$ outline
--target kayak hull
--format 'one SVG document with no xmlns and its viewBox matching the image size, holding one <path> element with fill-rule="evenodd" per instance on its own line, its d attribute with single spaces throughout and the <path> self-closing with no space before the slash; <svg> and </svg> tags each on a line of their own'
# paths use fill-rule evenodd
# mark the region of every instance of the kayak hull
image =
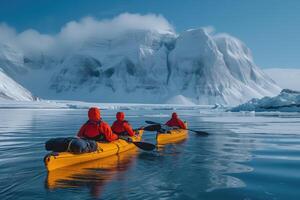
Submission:
<svg viewBox="0 0 300 200">
<path fill-rule="evenodd" d="M 88 153 L 79 154 L 75 154 L 68 152 L 64 152 L 58 153 L 54 152 L 49 154 L 45 156 L 44 161 L 46 167 L 48 171 L 51 171 L 60 168 L 77 164 L 95 160 L 108 157 L 114 155 L 136 148 L 137 147 L 133 144 L 124 140 L 118 139 L 118 140 L 111 142 L 97 142 L 98 147 L 97 151 Z M 132 137 L 133 142 L 134 141 L 141 141 L 143 130 L 140 130 L 138 135 Z"/>
<path fill-rule="evenodd" d="M 167 131 L 167 133 L 162 133 L 158 132 L 156 136 L 156 140 L 158 145 L 162 145 L 170 143 L 175 143 L 183 140 L 187 138 L 188 136 L 188 130 L 180 129 L 175 129 Z M 185 123 L 185 124 L 187 128 L 187 123 Z"/>
<path fill-rule="evenodd" d="M 127 169 L 132 165 L 138 152 L 137 148 L 133 148 L 125 153 L 118 154 L 110 156 L 105 158 L 79 164 L 75 165 L 68 166 L 54 170 L 48 172 L 46 180 L 46 187 L 51 190 L 56 189 L 71 188 L 78 187 L 82 187 L 92 183 L 96 185 L 97 187 L 102 186 L 107 182 L 113 179 L 117 172 L 125 171 Z"/>
</svg>

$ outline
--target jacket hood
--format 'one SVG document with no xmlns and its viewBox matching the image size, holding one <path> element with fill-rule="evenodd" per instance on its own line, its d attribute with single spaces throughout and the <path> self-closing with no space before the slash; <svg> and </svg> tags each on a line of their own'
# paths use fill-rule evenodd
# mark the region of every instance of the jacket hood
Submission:
<svg viewBox="0 0 300 200">
<path fill-rule="evenodd" d="M 116 115 L 117 120 L 119 121 L 123 121 L 125 119 L 125 115 L 124 112 L 118 112 Z"/>
<path fill-rule="evenodd" d="M 88 112 L 89 121 L 90 120 L 95 121 L 99 121 L 101 119 L 100 110 L 99 108 L 95 107 L 91 107 Z"/>
<path fill-rule="evenodd" d="M 179 118 L 178 117 L 177 113 L 175 112 L 172 113 L 172 118 L 175 119 Z"/>
</svg>

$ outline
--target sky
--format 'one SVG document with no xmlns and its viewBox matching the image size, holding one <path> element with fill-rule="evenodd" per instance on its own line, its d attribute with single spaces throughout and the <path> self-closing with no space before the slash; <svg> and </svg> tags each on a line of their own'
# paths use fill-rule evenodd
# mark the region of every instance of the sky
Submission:
<svg viewBox="0 0 300 200">
<path fill-rule="evenodd" d="M 270 68 L 274 67 L 287 68 L 300 68 L 300 1 L 296 0 L 205 0 L 109 0 L 105 1 L 97 0 L 28 0 L 0 0 L 0 24 L 3 23 L 20 33 L 29 29 L 33 29 L 42 34 L 57 34 L 71 21 L 79 21 L 86 17 L 92 17 L 97 20 L 111 19 L 123 13 L 129 13 L 141 15 L 155 14 L 155 15 L 166 19 L 174 28 L 177 33 L 192 28 L 212 26 L 217 33 L 224 32 L 228 33 L 240 39 L 251 49 L 256 64 L 262 68 Z"/>
</svg>

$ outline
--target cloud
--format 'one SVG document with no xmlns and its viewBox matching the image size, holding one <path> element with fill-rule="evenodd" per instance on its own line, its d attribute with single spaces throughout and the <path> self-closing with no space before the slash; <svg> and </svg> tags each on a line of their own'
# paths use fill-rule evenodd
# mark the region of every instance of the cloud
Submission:
<svg viewBox="0 0 300 200">
<path fill-rule="evenodd" d="M 213 33 L 214 35 L 215 29 L 213 26 L 205 26 L 207 27 L 203 27 L 203 28 L 207 33 L 212 35 Z"/>
<path fill-rule="evenodd" d="M 16 37 L 16 33 L 15 29 L 14 29 L 10 27 L 6 24 L 4 23 L 0 23 L 0 41 L 1 43 L 10 42 Z"/>
<path fill-rule="evenodd" d="M 29 29 L 17 35 L 16 42 L 17 42 L 19 46 L 23 47 L 23 50 L 27 50 L 28 51 L 32 50 L 32 52 L 36 51 L 39 52 L 43 52 L 47 51 L 52 48 L 55 44 L 55 37 L 49 35 L 43 34 L 41 34 L 35 30 L 31 29 Z"/>
<path fill-rule="evenodd" d="M 4 23 L 0 24 L 0 42 L 9 44 L 20 48 L 24 53 L 33 54 L 44 52 L 50 53 L 59 52 L 64 52 L 69 49 L 78 48 L 85 41 L 91 38 L 105 39 L 117 37 L 125 32 L 133 30 L 151 30 L 161 32 L 174 32 L 174 28 L 163 16 L 154 14 L 141 15 L 137 14 L 123 13 L 111 19 L 98 20 L 92 17 L 85 17 L 78 21 L 71 21 L 64 25 L 58 33 L 52 35 L 46 34 L 42 34 L 35 30 L 31 29 L 26 30 L 20 33 L 17 33 L 14 28 L 10 27 Z"/>
</svg>

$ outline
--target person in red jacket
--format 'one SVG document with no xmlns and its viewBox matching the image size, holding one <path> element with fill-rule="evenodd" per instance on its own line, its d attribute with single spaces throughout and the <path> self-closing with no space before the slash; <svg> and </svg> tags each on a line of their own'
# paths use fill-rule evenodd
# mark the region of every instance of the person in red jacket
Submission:
<svg viewBox="0 0 300 200">
<path fill-rule="evenodd" d="M 117 120 L 113 123 L 112 128 L 113 132 L 119 135 L 125 135 L 134 136 L 135 133 L 132 128 L 130 124 L 125 120 L 125 116 L 124 112 L 119 112 L 116 114 L 116 118 Z"/>
<path fill-rule="evenodd" d="M 77 135 L 78 137 L 100 141 L 106 141 L 110 142 L 115 140 L 118 139 L 118 136 L 112 132 L 111 128 L 106 122 L 102 121 L 100 113 L 100 109 L 96 107 L 91 107 L 88 112 L 88 116 L 89 120 L 81 127 Z"/>
<path fill-rule="evenodd" d="M 176 112 L 174 112 L 172 113 L 172 117 L 168 122 L 167 121 L 165 125 L 166 125 L 170 127 L 178 127 L 184 129 L 186 129 L 186 126 L 182 120 L 180 120 Z"/>
</svg>

